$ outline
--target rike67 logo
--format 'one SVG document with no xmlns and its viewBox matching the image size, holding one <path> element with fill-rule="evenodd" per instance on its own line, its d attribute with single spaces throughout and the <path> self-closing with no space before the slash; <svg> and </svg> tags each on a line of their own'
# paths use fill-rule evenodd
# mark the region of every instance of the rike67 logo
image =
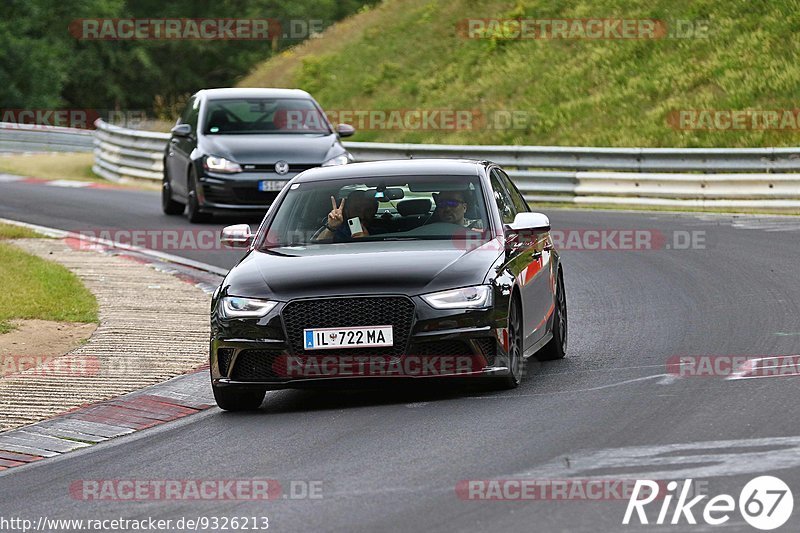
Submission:
<svg viewBox="0 0 800 533">
<path fill-rule="evenodd" d="M 666 486 L 666 491 L 659 491 L 664 485 L 651 480 L 637 480 L 627 506 L 622 523 L 626 525 L 633 523 L 658 525 L 671 524 L 697 524 L 696 512 L 706 524 L 716 526 L 724 524 L 730 520 L 738 505 L 738 511 L 746 522 L 753 527 L 760 530 L 772 530 L 784 525 L 791 515 L 793 508 L 793 497 L 790 487 L 780 479 L 772 476 L 760 476 L 749 481 L 740 492 L 737 502 L 732 495 L 720 494 L 709 499 L 701 504 L 708 496 L 707 494 L 697 495 L 689 499 L 692 494 L 692 479 L 686 479 L 680 487 L 678 481 L 671 481 Z M 657 500 L 661 505 L 655 522 L 649 522 L 644 508 Z M 677 497 L 676 505 L 671 509 L 672 503 Z"/>
</svg>

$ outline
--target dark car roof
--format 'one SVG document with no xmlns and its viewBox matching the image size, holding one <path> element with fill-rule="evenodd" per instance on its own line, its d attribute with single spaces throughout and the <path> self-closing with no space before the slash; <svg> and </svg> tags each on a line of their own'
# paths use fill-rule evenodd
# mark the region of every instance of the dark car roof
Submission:
<svg viewBox="0 0 800 533">
<path fill-rule="evenodd" d="M 311 98 L 310 94 L 305 91 L 297 89 L 269 88 L 217 88 L 213 89 L 205 89 L 198 91 L 197 95 L 211 100 L 218 99 L 241 98 Z"/>
<path fill-rule="evenodd" d="M 400 160 L 387 160 L 375 162 L 354 163 L 345 165 L 315 168 L 305 171 L 297 176 L 293 181 L 300 182 L 309 182 L 325 180 L 364 177 L 411 175 L 456 175 L 473 176 L 480 175 L 479 169 L 484 166 L 485 162 L 470 160 L 448 159 L 404 159 Z"/>
</svg>

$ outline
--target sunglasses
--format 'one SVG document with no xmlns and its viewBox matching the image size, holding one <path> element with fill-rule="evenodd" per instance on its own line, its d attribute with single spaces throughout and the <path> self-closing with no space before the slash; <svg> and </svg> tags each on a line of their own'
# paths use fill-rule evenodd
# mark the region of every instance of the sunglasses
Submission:
<svg viewBox="0 0 800 533">
<path fill-rule="evenodd" d="M 457 207 L 462 204 L 466 204 L 466 201 L 450 199 L 439 200 L 436 204 L 438 207 L 447 208 L 453 208 Z"/>
</svg>

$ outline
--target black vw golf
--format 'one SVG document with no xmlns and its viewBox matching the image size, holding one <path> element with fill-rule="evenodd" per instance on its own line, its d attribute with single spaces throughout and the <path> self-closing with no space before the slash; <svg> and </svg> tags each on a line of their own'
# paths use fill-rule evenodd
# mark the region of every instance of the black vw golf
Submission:
<svg viewBox="0 0 800 533">
<path fill-rule="evenodd" d="M 293 89 L 245 88 L 203 89 L 192 96 L 171 134 L 163 157 L 162 209 L 165 214 L 178 215 L 186 211 L 190 222 L 202 222 L 215 212 L 246 211 L 264 213 L 286 183 L 303 170 L 319 166 L 344 165 L 354 160 L 340 142 L 340 137 L 350 136 L 356 131 L 347 124 L 332 125 L 317 102 L 305 91 Z"/>
<path fill-rule="evenodd" d="M 561 262 L 550 237 L 550 222 L 544 214 L 533 213 L 504 170 L 489 162 L 438 159 L 374 162 L 308 170 L 293 178 L 278 197 L 254 235 L 246 224 L 223 229 L 223 244 L 249 248 L 243 259 L 231 270 L 212 297 L 210 364 L 213 390 L 219 407 L 228 410 L 255 409 L 261 404 L 266 390 L 373 379 L 454 378 L 481 377 L 502 388 L 515 388 L 523 377 L 526 358 L 554 359 L 564 357 L 567 340 L 567 310 Z"/>
</svg>

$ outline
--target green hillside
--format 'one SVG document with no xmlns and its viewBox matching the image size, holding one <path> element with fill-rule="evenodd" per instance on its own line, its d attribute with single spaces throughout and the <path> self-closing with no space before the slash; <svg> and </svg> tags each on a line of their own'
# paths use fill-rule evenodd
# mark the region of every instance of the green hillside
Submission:
<svg viewBox="0 0 800 533">
<path fill-rule="evenodd" d="M 393 111 L 407 115 L 411 110 L 477 110 L 484 120 L 463 122 L 474 129 L 456 129 L 445 123 L 425 131 L 396 124 L 371 123 L 377 129 L 359 131 L 353 140 L 408 142 L 622 146 L 785 146 L 800 143 L 800 126 L 794 122 L 800 88 L 800 15 L 794 2 L 775 0 L 581 0 L 508 2 L 488 0 L 389 0 L 333 26 L 323 35 L 267 61 L 242 80 L 240 86 L 300 87 L 312 93 L 328 111 Z M 642 39 L 503 39 L 488 28 L 481 38 L 465 39 L 464 19 L 657 19 L 673 32 L 678 24 L 699 31 L 707 24 L 706 37 Z M 704 130 L 677 129 L 674 114 L 681 110 L 787 110 L 776 123 L 764 130 L 763 121 L 731 129 L 723 122 L 717 125 L 701 120 L 712 115 L 691 115 Z M 506 128 L 508 116 L 517 116 L 516 124 Z"/>
</svg>

